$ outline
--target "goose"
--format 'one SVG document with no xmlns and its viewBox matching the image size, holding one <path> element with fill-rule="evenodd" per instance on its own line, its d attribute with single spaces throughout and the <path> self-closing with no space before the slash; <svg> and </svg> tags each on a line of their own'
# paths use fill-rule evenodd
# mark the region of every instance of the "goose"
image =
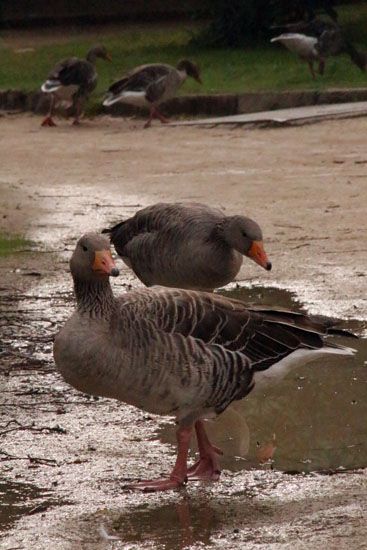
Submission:
<svg viewBox="0 0 367 550">
<path fill-rule="evenodd" d="M 63 60 L 56 64 L 46 80 L 41 86 L 41 90 L 45 93 L 51 94 L 51 102 L 49 112 L 47 116 L 40 125 L 52 127 L 56 125 L 52 117 L 55 107 L 59 101 L 65 101 L 72 102 L 75 114 L 73 125 L 78 125 L 80 116 L 85 102 L 90 94 L 95 88 L 97 84 L 97 74 L 95 66 L 97 57 L 111 62 L 111 58 L 106 49 L 103 45 L 98 45 L 90 49 L 86 56 L 86 59 L 81 59 L 74 57 Z"/>
<path fill-rule="evenodd" d="M 339 55 L 345 53 L 349 56 L 351 60 L 360 70 L 365 71 L 367 66 L 367 54 L 357 50 L 351 42 L 345 37 L 341 28 L 336 22 L 328 22 L 318 19 L 307 22 L 301 22 L 289 24 L 283 27 L 290 32 L 286 32 L 277 37 L 273 38 L 270 42 L 279 42 L 292 52 L 298 54 L 301 59 L 307 61 L 313 78 L 315 78 L 313 64 L 316 60 L 319 64 L 318 70 L 320 75 L 324 74 L 325 65 L 325 61 L 327 57 Z"/>
<path fill-rule="evenodd" d="M 206 433 L 204 420 L 218 416 L 234 401 L 244 398 L 265 375 L 272 373 L 268 383 L 274 383 L 275 374 L 283 375 L 291 367 L 325 354 L 351 355 L 354 350 L 325 340 L 327 334 L 345 334 L 342 330 L 334 327 L 334 322 L 321 317 L 313 317 L 291 311 L 266 308 L 246 307 L 245 303 L 215 294 L 178 289 L 159 288 L 134 290 L 115 298 L 109 280 L 119 274 L 112 257 L 108 238 L 95 233 L 88 233 L 79 238 L 70 261 L 76 304 L 74 312 L 57 335 L 54 344 L 54 360 L 65 381 L 81 392 L 112 398 L 153 414 L 175 417 L 177 424 L 177 458 L 172 471 L 166 478 L 141 481 L 130 485 L 131 489 L 146 491 L 161 491 L 179 488 L 189 479 L 218 480 L 220 475 L 219 449 L 211 444 Z M 198 440 L 199 460 L 191 467 L 187 466 L 190 441 L 194 431 Z"/>
<path fill-rule="evenodd" d="M 117 252 L 123 260 L 146 286 L 158 285 L 209 291 L 227 284 L 233 280 L 239 271 L 245 255 L 267 270 L 272 267 L 264 250 L 262 232 L 258 224 L 251 219 L 243 216 L 227 216 L 220 210 L 198 203 L 158 203 L 140 210 L 132 217 L 108 229 L 104 229 L 102 233 L 108 233 Z"/>
<path fill-rule="evenodd" d="M 278 42 L 285 46 L 290 51 L 297 54 L 301 59 L 307 62 L 313 79 L 316 78 L 314 70 L 314 62 L 318 60 L 319 66 L 319 73 L 323 73 L 324 60 L 320 53 L 318 46 L 318 39 L 312 36 L 308 36 L 300 33 L 285 33 L 271 39 L 272 43 Z"/>
<path fill-rule="evenodd" d="M 189 75 L 198 82 L 202 84 L 198 66 L 194 63 L 188 60 L 180 60 L 176 67 L 166 64 L 148 64 L 139 66 L 129 72 L 119 80 L 111 85 L 103 102 L 103 106 L 109 107 L 115 103 L 120 102 L 142 107 L 148 106 L 150 109 L 150 115 L 144 127 L 148 128 L 154 118 L 158 118 L 162 123 L 167 123 L 168 119 L 158 110 L 158 105 L 170 98 L 175 96 L 178 90 Z"/>
</svg>

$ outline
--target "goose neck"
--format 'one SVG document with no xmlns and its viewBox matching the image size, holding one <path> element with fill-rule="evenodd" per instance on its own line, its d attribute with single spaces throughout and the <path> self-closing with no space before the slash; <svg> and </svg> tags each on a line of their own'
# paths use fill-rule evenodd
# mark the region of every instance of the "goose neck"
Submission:
<svg viewBox="0 0 367 550">
<path fill-rule="evenodd" d="M 83 314 L 87 314 L 94 318 L 106 318 L 110 316 L 114 306 L 114 298 L 108 277 L 98 280 L 82 280 L 74 277 L 74 290 L 77 302 L 78 311 Z"/>
</svg>

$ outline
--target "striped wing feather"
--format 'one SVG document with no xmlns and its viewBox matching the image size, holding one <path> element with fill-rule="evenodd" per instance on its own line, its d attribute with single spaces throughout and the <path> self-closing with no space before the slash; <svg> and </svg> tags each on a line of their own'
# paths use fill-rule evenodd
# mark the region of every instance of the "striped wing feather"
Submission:
<svg viewBox="0 0 367 550">
<path fill-rule="evenodd" d="M 140 345 L 147 345 L 143 356 L 153 358 L 147 361 L 148 373 L 160 363 L 163 369 L 159 376 L 175 379 L 174 386 L 179 386 L 180 399 L 185 401 L 188 395 L 189 413 L 181 404 L 176 406 L 186 418 L 195 417 L 195 411 L 212 409 L 217 413 L 222 412 L 232 401 L 243 398 L 252 390 L 254 372 L 265 370 L 298 349 L 317 349 L 323 346 L 322 335 L 309 319 L 309 328 L 304 327 L 306 317 L 285 311 L 279 312 L 259 312 L 246 307 L 242 302 L 225 298 L 218 295 L 175 289 L 154 288 L 149 291 L 141 290 L 120 297 L 121 313 L 137 321 L 137 330 L 144 330 L 144 336 L 136 337 Z M 146 385 L 147 391 L 157 383 L 154 376 Z"/>
<path fill-rule="evenodd" d="M 163 64 L 150 64 L 139 66 L 129 72 L 121 79 L 110 86 L 109 91 L 114 94 L 119 94 L 124 91 L 144 91 L 154 82 L 166 76 L 172 70 L 171 66 Z"/>
<path fill-rule="evenodd" d="M 170 292 L 162 290 L 158 291 L 154 290 L 151 304 L 152 320 L 158 328 L 170 333 L 178 333 L 184 336 L 191 336 L 209 344 L 216 344 L 229 351 L 239 352 L 247 357 L 255 370 L 263 370 L 300 348 L 317 349 L 323 346 L 322 335 L 326 334 L 326 327 L 319 322 L 313 322 L 310 317 L 304 315 L 286 311 L 258 310 L 246 307 L 244 303 L 208 293 L 199 293 L 192 291 L 175 290 Z"/>
</svg>

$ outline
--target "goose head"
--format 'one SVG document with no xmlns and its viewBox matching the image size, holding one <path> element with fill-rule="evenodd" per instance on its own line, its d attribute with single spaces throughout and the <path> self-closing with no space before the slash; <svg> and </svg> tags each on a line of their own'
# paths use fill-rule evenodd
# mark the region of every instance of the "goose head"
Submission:
<svg viewBox="0 0 367 550">
<path fill-rule="evenodd" d="M 202 79 L 201 81 L 199 67 L 194 63 L 188 60 L 184 59 L 184 60 L 179 61 L 176 67 L 178 71 L 182 71 L 186 72 L 187 76 L 191 77 L 201 84 L 202 84 Z"/>
<path fill-rule="evenodd" d="M 272 267 L 271 263 L 268 259 L 263 244 L 263 238 L 261 229 L 257 223 L 253 220 L 244 216 L 234 216 L 227 218 L 223 226 L 223 236 L 228 245 L 237 251 L 251 259 L 265 269 L 269 271 Z"/>
<path fill-rule="evenodd" d="M 99 58 L 103 59 L 107 61 L 111 61 L 112 59 L 105 46 L 100 44 L 101 45 L 96 45 L 91 48 L 88 52 L 86 58 L 86 59 L 92 63 L 95 63 L 96 59 Z"/>
<path fill-rule="evenodd" d="M 73 253 L 70 263 L 70 268 L 73 278 L 80 281 L 88 281 L 88 282 L 105 280 L 110 276 L 115 277 L 119 275 L 119 271 L 116 267 L 111 254 L 109 240 L 104 236 L 94 233 L 87 233 L 80 238 Z"/>
</svg>

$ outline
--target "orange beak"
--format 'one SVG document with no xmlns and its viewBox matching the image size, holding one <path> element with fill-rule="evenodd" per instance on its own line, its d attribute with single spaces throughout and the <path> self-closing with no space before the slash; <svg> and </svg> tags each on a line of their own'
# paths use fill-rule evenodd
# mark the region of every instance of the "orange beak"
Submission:
<svg viewBox="0 0 367 550">
<path fill-rule="evenodd" d="M 269 261 L 265 252 L 262 241 L 253 241 L 251 246 L 246 255 L 266 270 L 270 271 L 273 265 Z"/>
<path fill-rule="evenodd" d="M 108 250 L 95 251 L 95 257 L 94 262 L 92 267 L 93 271 L 97 272 L 101 274 L 115 277 L 119 275 L 119 271 L 116 267 L 110 251 Z"/>
</svg>

